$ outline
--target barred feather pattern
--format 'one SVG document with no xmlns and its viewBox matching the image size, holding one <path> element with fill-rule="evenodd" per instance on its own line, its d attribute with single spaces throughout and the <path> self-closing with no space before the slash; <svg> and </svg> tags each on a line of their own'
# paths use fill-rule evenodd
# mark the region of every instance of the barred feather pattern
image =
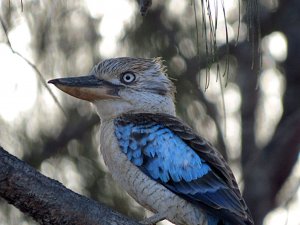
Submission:
<svg viewBox="0 0 300 225">
<path fill-rule="evenodd" d="M 129 160 L 151 178 L 163 185 L 168 189 L 186 200 L 206 211 L 208 215 L 212 215 L 213 224 L 217 224 L 218 220 L 214 219 L 215 214 L 220 220 L 221 224 L 231 224 L 252 225 L 253 221 L 248 208 L 242 197 L 232 171 L 222 156 L 211 144 L 201 137 L 195 134 L 193 130 L 175 117 L 167 114 L 156 114 L 146 113 L 130 114 L 124 114 L 115 120 L 116 132 L 115 132 L 120 145 L 120 149 L 127 155 Z M 174 149 L 170 148 L 166 151 L 174 151 L 169 154 L 175 154 L 183 148 L 186 153 L 192 154 L 196 154 L 199 158 L 197 162 L 203 165 L 198 166 L 199 171 L 191 171 L 193 176 L 186 176 L 174 166 L 166 172 L 162 171 L 161 175 L 157 172 L 153 168 L 157 160 L 153 152 L 146 151 L 147 147 L 147 140 L 141 140 L 142 136 L 145 136 L 145 128 L 147 128 L 147 132 L 160 132 L 156 137 L 160 143 L 159 135 L 171 135 L 173 139 L 179 138 L 184 144 L 176 146 L 181 149 Z M 167 170 L 164 166 L 164 162 L 160 162 L 160 170 Z M 140 149 L 140 151 L 131 152 L 127 149 Z M 128 141 L 122 146 L 122 138 Z M 178 160 L 172 159 L 179 164 L 183 161 Z M 140 142 L 141 146 L 137 146 L 137 138 Z M 147 138 L 152 141 L 151 133 Z M 161 148 L 159 154 L 165 154 Z M 172 140 L 172 142 L 180 143 L 176 140 Z M 159 147 L 159 142 L 154 145 Z M 136 154 L 137 158 L 131 155 Z M 162 155 L 163 159 L 167 155 Z M 137 134 L 142 135 L 137 137 Z"/>
</svg>

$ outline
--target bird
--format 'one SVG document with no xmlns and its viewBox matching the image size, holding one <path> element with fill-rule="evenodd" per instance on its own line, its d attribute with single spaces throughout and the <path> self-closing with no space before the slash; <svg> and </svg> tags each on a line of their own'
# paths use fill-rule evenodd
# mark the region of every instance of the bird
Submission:
<svg viewBox="0 0 300 225">
<path fill-rule="evenodd" d="M 176 116 L 174 98 L 176 92 L 174 84 L 168 77 L 166 67 L 161 57 L 153 58 L 119 57 L 101 61 L 85 76 L 56 78 L 48 81 L 62 91 L 77 98 L 93 103 L 101 120 L 100 131 L 100 150 L 105 163 L 112 175 L 113 179 L 141 205 L 154 214 L 140 222 L 144 224 L 154 224 L 165 219 L 177 225 L 253 225 L 254 223 L 249 210 L 241 194 L 234 176 L 230 168 L 218 150 L 204 138 L 200 136 L 188 125 Z"/>
</svg>

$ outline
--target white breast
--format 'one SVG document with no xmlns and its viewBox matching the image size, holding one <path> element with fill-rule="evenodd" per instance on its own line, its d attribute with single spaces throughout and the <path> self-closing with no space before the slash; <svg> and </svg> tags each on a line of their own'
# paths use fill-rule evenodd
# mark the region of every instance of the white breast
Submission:
<svg viewBox="0 0 300 225">
<path fill-rule="evenodd" d="M 168 220 L 179 225 L 183 225 L 187 224 L 192 225 L 202 225 L 206 224 L 206 218 L 199 208 L 176 195 L 163 186 L 151 179 L 127 159 L 127 156 L 120 151 L 118 143 L 114 133 L 114 126 L 113 121 L 106 121 L 101 124 L 100 133 L 100 148 L 106 164 L 112 174 L 113 179 L 124 189 L 138 202 L 143 206 L 155 213 L 159 212 L 164 214 Z"/>
</svg>

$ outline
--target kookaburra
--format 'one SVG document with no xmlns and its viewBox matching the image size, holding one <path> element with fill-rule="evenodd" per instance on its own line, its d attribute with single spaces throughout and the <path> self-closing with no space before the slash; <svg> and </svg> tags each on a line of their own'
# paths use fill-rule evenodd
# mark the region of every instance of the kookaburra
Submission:
<svg viewBox="0 0 300 225">
<path fill-rule="evenodd" d="M 164 219 L 168 220 L 178 225 L 253 225 L 253 221 L 231 170 L 219 152 L 208 142 L 197 134 L 186 124 L 176 117 L 174 102 L 175 87 L 168 78 L 164 67 L 160 58 L 149 59 L 139 58 L 122 57 L 104 60 L 95 66 L 87 76 L 54 79 L 49 81 L 61 90 L 77 98 L 89 101 L 94 104 L 101 119 L 100 134 L 100 147 L 104 160 L 112 175 L 114 180 L 134 198 L 140 204 L 155 214 L 143 222 L 152 224 Z"/>
</svg>

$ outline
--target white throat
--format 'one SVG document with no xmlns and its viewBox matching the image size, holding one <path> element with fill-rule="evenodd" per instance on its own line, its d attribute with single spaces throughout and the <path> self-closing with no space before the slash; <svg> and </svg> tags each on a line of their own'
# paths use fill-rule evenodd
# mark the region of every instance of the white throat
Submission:
<svg viewBox="0 0 300 225">
<path fill-rule="evenodd" d="M 148 94 L 150 93 L 145 94 L 141 93 L 137 101 L 131 100 L 126 101 L 122 99 L 112 100 L 103 100 L 93 103 L 96 107 L 97 112 L 100 117 L 102 121 L 113 119 L 119 116 L 124 113 L 130 113 L 128 112 L 137 113 L 163 113 L 175 116 L 175 106 L 173 101 L 171 97 L 167 96 L 160 96 L 153 94 Z"/>
</svg>

